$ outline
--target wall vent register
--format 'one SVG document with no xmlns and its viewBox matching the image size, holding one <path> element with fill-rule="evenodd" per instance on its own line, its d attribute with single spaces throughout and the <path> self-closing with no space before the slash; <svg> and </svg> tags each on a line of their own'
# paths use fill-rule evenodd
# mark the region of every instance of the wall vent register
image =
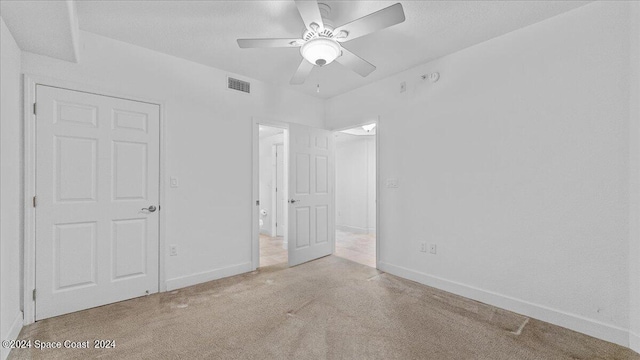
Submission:
<svg viewBox="0 0 640 360">
<path fill-rule="evenodd" d="M 248 82 L 233 78 L 229 77 L 228 78 L 228 89 L 236 90 L 241 92 L 250 93 L 250 83 Z"/>
</svg>

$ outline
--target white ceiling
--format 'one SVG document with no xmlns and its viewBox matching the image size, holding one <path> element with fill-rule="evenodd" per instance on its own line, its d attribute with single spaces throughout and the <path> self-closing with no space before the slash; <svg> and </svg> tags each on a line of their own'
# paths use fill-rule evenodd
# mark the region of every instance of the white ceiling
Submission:
<svg viewBox="0 0 640 360">
<path fill-rule="evenodd" d="M 368 132 L 361 126 L 357 127 L 343 130 L 335 134 L 339 137 L 339 134 L 346 134 L 358 136 L 372 136 L 376 134 L 376 130 L 375 126 L 371 131 Z"/>
<path fill-rule="evenodd" d="M 283 129 L 279 128 L 262 125 L 260 125 L 259 128 L 259 138 L 264 138 L 272 136 L 279 134 L 281 134 L 285 131 Z"/>
<path fill-rule="evenodd" d="M 258 49 L 239 49 L 236 38 L 278 38 L 301 37 L 303 23 L 292 0 L 278 1 L 98 1 L 79 0 L 76 5 L 81 29 L 187 59 L 223 70 L 288 87 L 318 97 L 327 98 L 349 91 L 390 75 L 570 10 L 590 2 L 587 1 L 402 1 L 406 17 L 405 22 L 369 35 L 344 43 L 345 47 L 377 66 L 376 70 L 365 79 L 336 63 L 321 68 L 315 68 L 304 85 L 288 85 L 301 60 L 298 48 Z M 338 26 L 393 4 L 398 1 L 345 1 L 321 0 L 332 8 L 331 15 L 334 25 Z M 320 93 L 316 92 L 316 84 L 320 84 Z"/>
<path fill-rule="evenodd" d="M 75 4 L 71 1 L 0 1 L 0 13 L 20 49 L 26 51 L 72 62 L 79 62 L 79 28 Z"/>
</svg>

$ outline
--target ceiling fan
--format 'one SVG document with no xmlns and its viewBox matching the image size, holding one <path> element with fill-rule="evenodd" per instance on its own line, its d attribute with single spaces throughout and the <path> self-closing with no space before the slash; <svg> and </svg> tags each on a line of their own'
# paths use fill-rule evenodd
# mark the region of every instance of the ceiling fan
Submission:
<svg viewBox="0 0 640 360">
<path fill-rule="evenodd" d="M 402 5 L 398 3 L 338 27 L 334 28 L 327 18 L 330 9 L 328 5 L 319 3 L 315 0 L 295 0 L 295 3 L 304 23 L 306 28 L 301 39 L 289 38 L 254 39 L 237 39 L 240 48 L 258 48 L 299 47 L 303 59 L 296 72 L 289 82 L 294 85 L 302 84 L 315 66 L 325 66 L 335 61 L 364 77 L 370 74 L 376 67 L 353 53 L 344 47 L 343 43 L 379 30 L 395 25 L 404 21 L 405 17 Z"/>
</svg>

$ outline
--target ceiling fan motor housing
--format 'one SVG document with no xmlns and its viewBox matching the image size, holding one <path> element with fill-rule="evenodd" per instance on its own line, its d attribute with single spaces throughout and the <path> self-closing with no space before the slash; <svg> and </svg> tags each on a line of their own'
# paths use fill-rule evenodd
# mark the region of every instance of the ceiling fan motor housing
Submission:
<svg viewBox="0 0 640 360">
<path fill-rule="evenodd" d="M 343 53 L 338 42 L 334 38 L 334 27 L 329 17 L 332 9 L 326 4 L 322 3 L 318 3 L 319 10 L 322 18 L 323 26 L 315 23 L 311 24 L 309 29 L 305 29 L 302 38 L 305 42 L 300 49 L 301 55 L 309 62 L 317 66 L 323 66 L 332 62 Z"/>
</svg>

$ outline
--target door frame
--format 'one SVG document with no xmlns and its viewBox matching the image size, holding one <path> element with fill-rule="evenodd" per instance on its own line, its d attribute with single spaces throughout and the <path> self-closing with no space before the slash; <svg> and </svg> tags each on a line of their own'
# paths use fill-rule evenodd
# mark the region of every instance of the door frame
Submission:
<svg viewBox="0 0 640 360">
<path fill-rule="evenodd" d="M 117 91 L 111 91 L 85 84 L 72 82 L 43 76 L 28 74 L 23 74 L 23 144 L 24 148 L 23 159 L 24 168 L 23 175 L 24 215 L 23 240 L 23 277 L 22 281 L 23 289 L 23 325 L 27 325 L 35 322 L 35 302 L 32 297 L 36 282 L 35 233 L 36 220 L 33 199 L 35 195 L 36 155 L 36 127 L 34 126 L 35 118 L 33 107 L 36 100 L 36 86 L 40 85 L 52 87 L 139 102 L 147 103 L 159 106 L 159 144 L 160 148 L 159 171 L 159 245 L 158 249 L 159 263 L 158 282 L 159 292 L 165 292 L 167 288 L 166 283 L 165 260 L 165 223 L 165 212 L 160 207 L 165 204 L 165 194 L 166 190 L 165 177 L 166 150 L 165 143 L 165 109 L 164 102 L 121 93 Z"/>
<path fill-rule="evenodd" d="M 272 186 L 271 190 L 272 202 L 272 207 L 271 211 L 272 215 L 271 220 L 272 232 L 272 237 L 278 237 L 277 228 L 277 223 L 278 219 L 277 212 L 278 208 L 277 191 L 278 168 L 277 163 L 277 147 L 282 145 L 282 150 L 284 153 L 284 143 L 274 143 L 272 146 L 272 158 L 276 158 L 276 163 L 274 164 L 274 168 L 272 172 Z M 282 168 L 283 176 L 283 189 L 285 184 L 284 175 L 284 158 L 283 160 L 283 170 Z M 284 207 L 282 210 L 284 211 Z"/>
<path fill-rule="evenodd" d="M 288 192 L 288 147 L 289 125 L 288 123 L 261 117 L 252 117 L 251 120 L 252 135 L 251 140 L 251 175 L 251 202 L 251 221 L 252 227 L 250 243 L 251 259 L 251 263 L 252 271 L 255 271 L 259 266 L 260 257 L 259 230 L 260 209 L 259 200 L 259 126 L 262 125 L 272 127 L 280 128 L 284 130 L 284 151 L 285 155 L 283 168 L 284 176 L 284 191 Z M 283 208 L 284 217 L 288 220 L 288 207 Z M 284 242 L 288 241 L 288 232 L 286 228 L 284 230 Z"/>
<path fill-rule="evenodd" d="M 380 183 L 381 185 L 380 176 L 380 134 L 380 115 L 372 119 L 372 120 L 338 128 L 331 130 L 335 133 L 341 131 L 355 128 L 374 123 L 376 124 L 375 143 L 375 150 L 376 160 L 375 158 L 376 170 L 375 180 L 376 188 L 376 227 L 375 231 L 376 239 L 376 269 L 379 269 L 380 257 L 380 244 L 382 240 L 380 236 L 381 233 L 380 228 L 380 213 L 381 205 L 380 194 L 381 190 Z M 337 213 L 337 209 L 333 216 L 335 217 Z M 333 193 L 337 194 L 337 190 Z"/>
</svg>

